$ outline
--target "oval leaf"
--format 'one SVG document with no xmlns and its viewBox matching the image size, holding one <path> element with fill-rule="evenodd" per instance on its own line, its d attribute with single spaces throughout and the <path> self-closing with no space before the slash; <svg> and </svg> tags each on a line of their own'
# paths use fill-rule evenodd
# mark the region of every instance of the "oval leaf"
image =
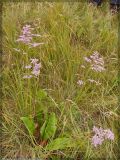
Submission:
<svg viewBox="0 0 120 160">
<path fill-rule="evenodd" d="M 20 119 L 22 120 L 30 135 L 33 135 L 35 130 L 35 125 L 33 119 L 26 117 L 21 117 Z"/>
<path fill-rule="evenodd" d="M 47 119 L 44 123 L 43 126 L 42 126 L 40 131 L 42 139 L 45 140 L 49 139 L 49 138 L 54 136 L 56 129 L 57 125 L 56 127 L 57 123 L 57 120 L 55 114 L 56 113 L 52 113 Z"/>
<path fill-rule="evenodd" d="M 73 140 L 69 139 L 71 138 L 66 138 L 64 137 L 62 138 L 58 138 L 54 140 L 49 144 L 46 146 L 46 149 L 50 151 L 62 149 L 64 149 L 68 147 L 73 147 L 74 145 Z"/>
</svg>

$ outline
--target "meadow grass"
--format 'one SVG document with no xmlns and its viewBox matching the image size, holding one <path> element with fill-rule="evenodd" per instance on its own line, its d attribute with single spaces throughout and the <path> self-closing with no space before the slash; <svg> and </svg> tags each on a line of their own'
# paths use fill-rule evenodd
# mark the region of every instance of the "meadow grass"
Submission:
<svg viewBox="0 0 120 160">
<path fill-rule="evenodd" d="M 43 2 L 40 3 L 36 2 L 8 2 L 3 4 L 2 26 L 3 30 L 3 79 L 2 88 L 4 97 L 2 111 L 3 109 L 2 146 L 2 159 L 11 158 L 36 158 L 52 160 L 76 160 L 113 159 L 118 160 L 119 156 L 118 143 L 119 138 L 116 126 L 119 118 L 118 111 L 118 77 L 117 79 L 118 65 L 117 61 L 118 59 L 117 51 L 118 39 L 118 22 L 117 15 L 111 15 L 109 9 L 109 4 L 105 3 L 99 8 L 90 5 L 86 2 L 51 2 L 53 3 Z M 61 149 L 59 149 L 47 150 L 46 146 L 36 144 L 33 139 L 29 134 L 20 118 L 26 116 L 35 117 L 40 110 L 44 113 L 44 121 L 49 113 L 55 112 L 57 120 L 57 127 L 55 135 L 46 142 L 48 143 L 52 142 L 55 138 L 62 137 L 66 137 L 71 140 L 71 144 Z M 26 45 L 16 41 L 21 33 L 21 29 L 25 24 L 29 24 L 35 28 L 34 33 L 44 35 L 34 39 L 37 41 L 46 43 L 34 48 L 30 48 Z M 93 126 L 101 127 L 105 129 L 110 128 L 113 132 L 115 136 L 114 141 L 107 141 L 96 148 L 91 144 L 91 139 L 93 135 L 92 130 Z M 89 64 L 85 62 L 84 57 L 88 57 L 96 51 L 98 51 L 105 61 L 105 72 L 96 72 L 90 69 Z M 23 79 L 25 71 L 24 66 L 29 64 L 31 58 L 38 58 L 42 65 L 39 78 Z M 39 102 L 37 94 L 40 89 L 47 93 L 47 97 Z M 93 79 L 100 82 L 102 85 L 98 85 L 88 82 L 88 79 Z M 77 84 L 78 80 L 82 80 L 85 84 L 81 85 Z M 20 52 L 16 50 L 13 48 L 20 49 Z M 80 66 L 85 64 L 85 68 Z"/>
</svg>

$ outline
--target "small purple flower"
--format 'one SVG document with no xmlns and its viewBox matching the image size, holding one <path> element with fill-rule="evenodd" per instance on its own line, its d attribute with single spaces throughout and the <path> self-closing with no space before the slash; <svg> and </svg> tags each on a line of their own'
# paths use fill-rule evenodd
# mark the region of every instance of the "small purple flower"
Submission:
<svg viewBox="0 0 120 160">
<path fill-rule="evenodd" d="M 105 138 L 107 139 L 114 140 L 114 136 L 113 132 L 109 129 L 107 130 L 105 130 Z"/>
<path fill-rule="evenodd" d="M 33 74 L 36 76 L 38 76 L 40 73 L 41 63 L 34 63 L 34 65 L 32 73 Z"/>
<path fill-rule="evenodd" d="M 35 63 L 34 69 L 37 70 L 39 70 L 41 67 L 41 63 Z"/>
<path fill-rule="evenodd" d="M 100 72 L 104 71 L 106 69 L 102 66 L 96 65 L 97 64 L 92 64 L 91 67 L 91 69 L 95 71 Z"/>
<path fill-rule="evenodd" d="M 95 126 L 93 126 L 93 132 L 95 132 L 95 134 L 99 134 L 99 128 L 98 128 Z"/>
<path fill-rule="evenodd" d="M 91 69 L 97 72 L 101 72 L 105 70 L 104 65 L 104 61 L 102 57 L 100 57 L 100 55 L 97 51 L 95 52 L 89 57 L 84 57 L 85 61 L 89 62 L 91 66 Z"/>
<path fill-rule="evenodd" d="M 33 74 L 36 76 L 39 76 L 40 72 L 40 70 L 33 70 L 32 73 Z"/>
<path fill-rule="evenodd" d="M 91 62 L 91 59 L 87 57 L 84 57 L 85 61 L 87 62 Z"/>
<path fill-rule="evenodd" d="M 33 77 L 32 76 L 36 77 L 39 76 L 40 72 L 40 69 L 42 65 L 40 64 L 42 63 L 37 63 L 38 61 L 38 59 L 34 58 L 32 59 L 31 60 L 31 64 L 30 65 L 26 65 L 25 68 L 27 69 L 31 69 L 32 67 L 31 74 L 33 75 L 26 75 L 23 77 L 24 79 L 29 78 Z"/>
<path fill-rule="evenodd" d="M 92 138 L 92 143 L 96 148 L 99 144 L 100 146 L 104 140 L 104 139 L 99 137 L 98 135 L 94 135 Z"/>
<path fill-rule="evenodd" d="M 34 58 L 32 60 L 31 58 L 31 63 L 34 64 L 36 64 L 38 61 L 38 59 Z"/>
<path fill-rule="evenodd" d="M 84 84 L 84 82 L 82 80 L 78 80 L 77 84 L 80 86 Z"/>
</svg>

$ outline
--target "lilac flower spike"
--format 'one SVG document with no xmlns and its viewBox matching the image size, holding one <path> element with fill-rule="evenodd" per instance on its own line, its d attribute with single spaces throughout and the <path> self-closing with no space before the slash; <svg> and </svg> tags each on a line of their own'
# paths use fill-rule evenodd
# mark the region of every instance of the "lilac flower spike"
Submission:
<svg viewBox="0 0 120 160">
<path fill-rule="evenodd" d="M 33 27 L 32 29 L 30 25 L 25 25 L 24 27 L 23 25 L 22 33 L 17 40 L 19 42 L 20 41 L 26 44 L 29 44 L 31 42 L 32 38 L 31 30 L 33 30 Z"/>
<path fill-rule="evenodd" d="M 41 63 L 38 63 L 38 59 L 35 58 L 31 59 L 31 64 L 30 65 L 25 66 L 26 69 L 31 69 L 32 68 L 32 70 L 30 70 L 31 71 L 31 74 L 30 75 L 25 75 L 25 76 L 23 76 L 24 79 L 31 78 L 31 77 L 38 77 L 40 73 L 40 68 L 42 67 Z M 32 75 L 31 75 L 32 74 Z"/>
<path fill-rule="evenodd" d="M 33 41 L 33 37 L 41 37 L 41 35 L 37 34 L 32 34 L 32 30 L 33 30 L 35 29 L 30 26 L 32 25 L 26 25 L 24 26 L 23 27 L 21 33 L 22 31 L 22 33 L 17 40 L 17 42 L 21 42 L 25 44 L 30 46 L 30 49 L 32 47 L 36 47 L 42 44 L 43 44 L 45 43 L 41 43 L 31 42 Z"/>
<path fill-rule="evenodd" d="M 104 129 L 100 127 L 101 128 L 98 128 L 94 126 L 93 128 L 93 132 L 96 134 L 92 137 L 92 145 L 93 143 L 94 147 L 98 147 L 97 146 L 102 144 L 104 141 L 104 140 L 109 139 L 110 140 L 114 140 L 114 133 L 109 129 L 104 130 Z"/>
<path fill-rule="evenodd" d="M 33 74 L 36 76 L 38 76 L 40 73 L 41 63 L 34 63 L 34 65 L 32 73 Z"/>
<path fill-rule="evenodd" d="M 33 75 L 38 76 L 40 73 L 41 63 L 37 63 L 38 61 L 38 59 L 34 58 L 35 59 L 31 59 L 31 63 L 33 64 L 33 68 L 32 73 Z"/>
<path fill-rule="evenodd" d="M 91 67 L 91 69 L 97 72 L 101 72 L 105 70 L 104 65 L 104 61 L 102 57 L 100 57 L 100 55 L 97 51 L 95 52 L 88 58 L 89 57 L 84 57 L 85 61 L 90 63 Z"/>
</svg>

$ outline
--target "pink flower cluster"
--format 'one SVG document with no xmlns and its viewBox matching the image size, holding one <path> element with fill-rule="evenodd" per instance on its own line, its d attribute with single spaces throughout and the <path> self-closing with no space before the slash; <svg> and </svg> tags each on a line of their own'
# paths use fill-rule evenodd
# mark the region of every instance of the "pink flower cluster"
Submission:
<svg viewBox="0 0 120 160">
<path fill-rule="evenodd" d="M 38 43 L 34 42 L 34 44 L 32 41 L 34 36 L 35 37 L 39 37 L 42 35 L 36 34 L 32 34 L 32 30 L 33 30 L 35 29 L 30 26 L 32 25 L 25 25 L 24 27 L 23 25 L 22 32 L 22 33 L 17 40 L 17 42 L 23 42 L 25 44 L 29 45 L 31 47 L 36 47 L 42 44 L 45 44 L 43 43 Z"/>
<path fill-rule="evenodd" d="M 36 76 L 36 77 L 39 76 L 40 73 L 41 63 L 37 63 L 38 61 L 38 59 L 31 59 L 31 64 L 32 62 L 33 66 L 32 74 Z"/>
<path fill-rule="evenodd" d="M 30 25 L 25 25 L 24 27 L 23 25 L 22 32 L 22 33 L 17 40 L 19 42 L 20 41 L 26 44 L 29 44 L 30 43 L 32 39 L 32 35 L 31 30 L 32 32 L 33 28 L 32 29 Z"/>
<path fill-rule="evenodd" d="M 86 62 L 90 63 L 91 67 L 91 69 L 97 72 L 101 72 L 105 70 L 104 65 L 104 61 L 102 57 L 100 57 L 100 55 L 97 51 L 95 52 L 89 57 L 84 57 L 84 58 Z"/>
<path fill-rule="evenodd" d="M 23 76 L 24 79 L 28 79 L 34 77 L 32 76 L 37 77 L 38 77 L 40 73 L 41 63 L 38 63 L 38 59 L 34 58 L 35 59 L 31 59 L 31 64 L 26 66 L 25 65 L 25 69 L 31 69 L 32 68 L 31 74 Z"/>
<path fill-rule="evenodd" d="M 96 134 L 92 137 L 92 145 L 93 143 L 94 147 L 98 147 L 97 146 L 102 144 L 104 141 L 104 140 L 109 139 L 110 140 L 114 140 L 114 133 L 109 129 L 104 130 L 104 129 L 100 127 L 101 128 L 98 128 L 94 126 L 93 128 L 93 132 Z"/>
</svg>

